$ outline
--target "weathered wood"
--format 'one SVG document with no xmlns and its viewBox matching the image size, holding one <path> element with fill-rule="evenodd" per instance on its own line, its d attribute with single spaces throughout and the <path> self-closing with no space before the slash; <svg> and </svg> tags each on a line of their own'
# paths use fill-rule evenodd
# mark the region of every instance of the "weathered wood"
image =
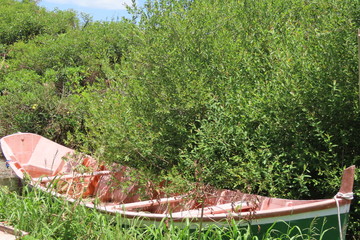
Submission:
<svg viewBox="0 0 360 240">
<path fill-rule="evenodd" d="M 0 239 L 3 240 L 7 240 L 18 239 L 21 237 L 28 235 L 29 233 L 19 230 L 16 229 L 10 226 L 3 224 L 5 223 L 0 223 Z"/>
</svg>

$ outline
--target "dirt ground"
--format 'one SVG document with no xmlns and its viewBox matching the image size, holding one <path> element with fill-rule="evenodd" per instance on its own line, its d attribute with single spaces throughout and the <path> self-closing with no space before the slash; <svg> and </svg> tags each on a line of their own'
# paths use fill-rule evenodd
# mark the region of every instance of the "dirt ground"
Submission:
<svg viewBox="0 0 360 240">
<path fill-rule="evenodd" d="M 0 160 L 0 178 L 14 178 L 15 176 L 11 169 L 6 167 L 6 163 L 4 158 L 1 157 Z"/>
<path fill-rule="evenodd" d="M 8 186 L 10 190 L 17 190 L 19 187 L 19 181 L 18 179 L 11 169 L 6 167 L 6 163 L 4 158 L 0 158 L 0 185 L 3 185 Z M 2 239 L 1 237 L 0 239 Z"/>
</svg>

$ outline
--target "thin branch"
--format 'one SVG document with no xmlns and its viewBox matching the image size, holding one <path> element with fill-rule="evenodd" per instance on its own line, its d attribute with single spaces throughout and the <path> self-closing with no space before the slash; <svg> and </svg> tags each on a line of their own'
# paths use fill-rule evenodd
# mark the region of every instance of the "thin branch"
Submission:
<svg viewBox="0 0 360 240">
<path fill-rule="evenodd" d="M 358 70 L 359 84 L 358 82 L 359 86 L 358 94 L 359 100 L 359 108 L 360 106 L 360 29 L 358 29 L 358 59 L 359 57 L 358 62 Z"/>
</svg>

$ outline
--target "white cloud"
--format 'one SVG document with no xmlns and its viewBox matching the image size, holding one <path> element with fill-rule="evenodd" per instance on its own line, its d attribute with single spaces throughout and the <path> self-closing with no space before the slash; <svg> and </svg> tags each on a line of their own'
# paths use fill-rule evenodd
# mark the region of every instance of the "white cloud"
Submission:
<svg viewBox="0 0 360 240">
<path fill-rule="evenodd" d="M 47 0 L 43 2 L 45 2 L 61 4 L 69 4 L 84 7 L 94 8 L 112 10 L 118 10 L 127 8 L 124 6 L 129 5 L 131 5 L 132 0 Z"/>
</svg>

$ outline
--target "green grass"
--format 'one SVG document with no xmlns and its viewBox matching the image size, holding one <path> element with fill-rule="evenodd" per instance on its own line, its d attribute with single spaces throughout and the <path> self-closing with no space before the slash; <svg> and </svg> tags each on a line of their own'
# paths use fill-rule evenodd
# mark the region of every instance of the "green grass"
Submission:
<svg viewBox="0 0 360 240">
<path fill-rule="evenodd" d="M 152 239 L 156 240 L 167 239 L 228 239 L 247 240 L 270 239 L 313 239 L 313 235 L 303 234 L 301 229 L 296 227 L 291 228 L 287 234 L 283 234 L 278 237 L 273 237 L 277 231 L 269 229 L 264 237 L 260 238 L 252 235 L 250 227 L 240 227 L 233 221 L 227 228 L 220 228 L 214 225 L 200 230 L 191 230 L 188 223 L 185 228 L 179 228 L 170 223 L 164 221 L 160 226 L 142 226 L 140 218 L 130 223 L 119 215 L 109 215 L 101 213 L 93 209 L 87 208 L 78 204 L 69 203 L 61 199 L 52 197 L 51 195 L 35 190 L 30 190 L 25 187 L 20 194 L 16 192 L 9 191 L 7 187 L 0 186 L 0 221 L 11 225 L 18 229 L 31 233 L 23 239 L 133 239 Z"/>
</svg>

